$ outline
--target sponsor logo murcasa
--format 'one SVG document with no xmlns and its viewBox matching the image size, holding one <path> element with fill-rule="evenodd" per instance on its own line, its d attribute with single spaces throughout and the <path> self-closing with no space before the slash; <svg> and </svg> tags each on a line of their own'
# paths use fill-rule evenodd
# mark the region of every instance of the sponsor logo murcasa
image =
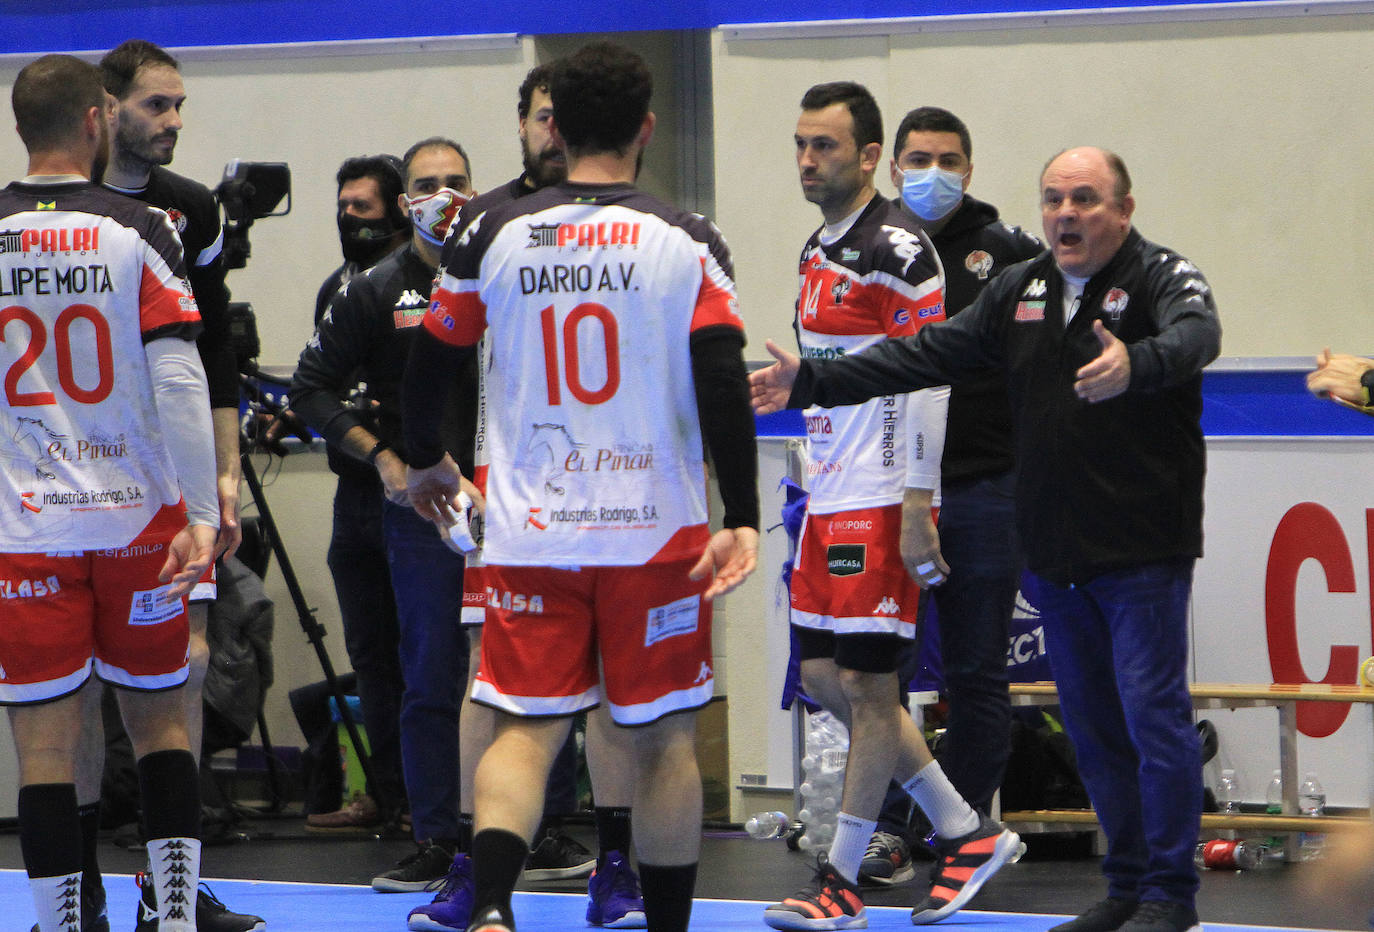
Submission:
<svg viewBox="0 0 1374 932">
<path fill-rule="evenodd" d="M 638 248 L 641 234 L 641 224 L 637 222 L 612 221 L 593 223 L 566 223 L 528 224 L 529 238 L 525 248 L 542 248 L 546 247 L 578 249 L 582 248 L 603 247 Z"/>
<path fill-rule="evenodd" d="M 0 598 L 7 599 L 32 598 L 40 598 L 62 591 L 56 575 L 51 575 L 45 578 L 21 579 L 0 578 Z"/>
<path fill-rule="evenodd" d="M 7 230 L 0 231 L 0 254 L 26 253 L 80 253 L 97 252 L 99 248 L 99 227 L 81 227 L 77 228 L 54 228 Z"/>
<path fill-rule="evenodd" d="M 487 607 L 508 611 L 535 614 L 542 614 L 544 610 L 544 600 L 542 595 L 534 594 L 515 593 L 493 587 L 487 585 L 485 603 Z"/>
</svg>

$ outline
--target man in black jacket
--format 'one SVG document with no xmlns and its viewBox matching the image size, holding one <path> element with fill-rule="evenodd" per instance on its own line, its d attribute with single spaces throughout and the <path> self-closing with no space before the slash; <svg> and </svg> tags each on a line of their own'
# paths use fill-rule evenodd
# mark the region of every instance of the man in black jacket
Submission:
<svg viewBox="0 0 1374 932">
<path fill-rule="evenodd" d="M 400 380 L 413 337 L 427 309 L 430 287 L 447 227 L 472 191 L 467 158 L 455 142 L 435 137 L 414 144 L 403 159 L 404 201 L 413 227 L 410 242 L 346 284 L 334 296 L 299 361 L 290 392 L 294 410 L 335 448 L 376 470 L 383 490 L 382 526 L 399 624 L 399 655 L 405 686 L 400 713 L 400 742 L 403 771 L 419 851 L 396 867 L 373 878 L 373 888 L 383 892 L 417 892 L 446 874 L 456 849 L 459 807 L 457 774 L 459 705 L 468 659 L 467 645 L 459 626 L 464 560 L 445 545 L 434 526 L 416 515 L 407 503 L 405 474 L 407 454 L 401 431 Z M 454 376 L 460 394 L 445 423 L 445 446 L 470 473 L 476 404 L 476 376 L 474 367 Z M 339 394 L 360 379 L 366 383 L 372 407 L 365 411 L 343 404 Z"/>
<path fill-rule="evenodd" d="M 1011 401 L 1018 469 L 1015 515 L 1032 582 L 1028 595 L 1043 613 L 1050 657 L 1082 776 L 1108 841 L 1108 897 L 1057 932 L 1179 932 L 1196 927 L 1197 874 L 1191 860 L 1201 809 L 1200 753 L 1187 686 L 1187 608 L 1194 562 L 1201 552 L 1205 452 L 1201 430 L 1201 369 L 1219 353 L 1220 327 L 1209 285 L 1188 259 L 1147 241 L 1133 229 L 1129 173 L 1119 157 L 1098 148 L 1076 148 L 1052 158 L 1041 176 L 1042 221 L 1051 252 L 1008 269 L 963 314 L 904 339 L 889 340 L 845 360 L 805 362 L 769 343 L 778 363 L 751 376 L 755 407 L 761 414 L 787 406 L 850 404 L 870 396 L 944 383 L 956 385 L 988 369 L 1001 372 Z"/>
<path fill-rule="evenodd" d="M 938 756 L 952 784 L 973 807 L 987 814 L 1004 775 L 1009 749 L 1010 708 L 1006 656 L 1010 622 L 1019 583 L 1020 564 L 1013 510 L 1014 465 L 1010 412 L 1004 385 L 996 373 L 988 373 L 951 388 L 941 473 L 938 529 L 942 556 L 952 569 L 947 579 L 933 589 L 942 671 L 950 713 Z M 1035 237 L 1000 220 L 997 208 L 966 194 L 973 170 L 971 138 L 965 123 L 947 110 L 922 106 L 906 114 L 895 135 L 889 176 L 901 195 L 894 201 L 910 219 L 930 236 L 944 270 L 946 318 L 965 310 L 1003 268 L 1039 254 L 1045 247 Z M 908 808 L 906 795 L 892 790 L 865 858 L 860 880 L 886 885 L 911 878 L 909 842 L 900 826 Z"/>
</svg>

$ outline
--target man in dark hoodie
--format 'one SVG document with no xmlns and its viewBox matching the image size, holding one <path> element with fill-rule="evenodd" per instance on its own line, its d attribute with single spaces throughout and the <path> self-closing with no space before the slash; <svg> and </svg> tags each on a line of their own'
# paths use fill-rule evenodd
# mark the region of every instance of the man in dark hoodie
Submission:
<svg viewBox="0 0 1374 932">
<path fill-rule="evenodd" d="M 1001 784 L 1009 751 L 1010 712 L 1006 658 L 1009 626 L 1018 585 L 1019 565 L 1013 510 L 1013 465 L 1010 412 L 1002 378 L 993 372 L 951 389 L 943 463 L 938 527 L 941 551 L 952 570 L 944 583 L 933 588 L 949 720 L 938 757 L 954 786 L 974 808 L 988 814 L 994 794 Z M 1035 237 L 1000 220 L 996 207 L 966 195 L 972 174 L 971 141 L 967 127 L 956 115 L 937 107 L 921 107 L 906 113 L 895 135 L 890 175 L 900 194 L 895 203 L 932 239 L 945 275 L 945 314 L 950 318 L 970 305 L 991 279 L 1005 267 L 1041 253 L 1045 246 Z M 884 817 L 864 859 L 861 880 L 886 885 L 913 877 L 907 839 Z M 889 797 L 905 803 L 905 794 L 889 793 Z"/>
</svg>

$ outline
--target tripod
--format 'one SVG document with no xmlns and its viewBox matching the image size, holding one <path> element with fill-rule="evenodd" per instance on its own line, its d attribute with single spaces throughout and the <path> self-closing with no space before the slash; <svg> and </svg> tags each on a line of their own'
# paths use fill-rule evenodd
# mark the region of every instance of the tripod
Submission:
<svg viewBox="0 0 1374 932">
<path fill-rule="evenodd" d="M 263 487 L 251 458 L 251 446 L 241 454 L 242 474 L 257 508 L 260 526 L 277 560 L 304 634 L 314 648 L 331 695 L 340 711 L 341 718 L 372 795 L 382 812 L 391 812 L 390 802 L 382 785 L 375 777 L 371 761 L 346 702 L 330 657 L 324 645 L 325 628 L 315 618 L 314 610 L 308 605 L 273 517 Z M 275 416 L 281 416 L 281 407 L 266 397 L 262 390 L 245 375 L 240 374 L 240 380 L 245 394 L 249 400 Z"/>
</svg>

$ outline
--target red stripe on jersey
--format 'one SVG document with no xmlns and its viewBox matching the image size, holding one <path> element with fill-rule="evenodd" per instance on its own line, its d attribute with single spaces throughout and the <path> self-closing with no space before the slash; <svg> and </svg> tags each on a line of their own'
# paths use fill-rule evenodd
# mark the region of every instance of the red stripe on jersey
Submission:
<svg viewBox="0 0 1374 932">
<path fill-rule="evenodd" d="M 140 295 L 140 328 L 142 333 L 148 333 L 165 327 L 197 322 L 201 319 L 194 298 L 174 285 L 176 279 L 162 280 L 146 263 L 142 268 Z"/>
<path fill-rule="evenodd" d="M 473 483 L 482 494 L 486 495 L 489 469 L 489 464 L 476 465 L 474 469 Z"/>
<path fill-rule="evenodd" d="M 472 346 L 478 342 L 486 328 L 485 306 L 475 291 L 454 292 L 437 286 L 432 293 L 429 309 L 424 319 L 423 328 L 443 343 L 455 346 Z"/>
<path fill-rule="evenodd" d="M 893 310 L 885 315 L 888 337 L 912 335 L 924 325 L 945 319 L 945 315 L 942 289 L 937 288 L 915 303 L 892 292 Z"/>
<path fill-rule="evenodd" d="M 707 524 L 684 526 L 676 531 L 650 559 L 648 563 L 674 562 L 689 558 L 699 558 L 710 540 L 710 534 Z"/>
<path fill-rule="evenodd" d="M 691 330 L 695 331 L 701 328 L 714 325 L 726 325 L 743 330 L 742 322 L 738 312 L 737 301 L 733 293 L 717 285 L 706 270 L 706 260 L 702 259 L 703 271 L 702 284 L 697 300 L 691 323 Z"/>
</svg>

